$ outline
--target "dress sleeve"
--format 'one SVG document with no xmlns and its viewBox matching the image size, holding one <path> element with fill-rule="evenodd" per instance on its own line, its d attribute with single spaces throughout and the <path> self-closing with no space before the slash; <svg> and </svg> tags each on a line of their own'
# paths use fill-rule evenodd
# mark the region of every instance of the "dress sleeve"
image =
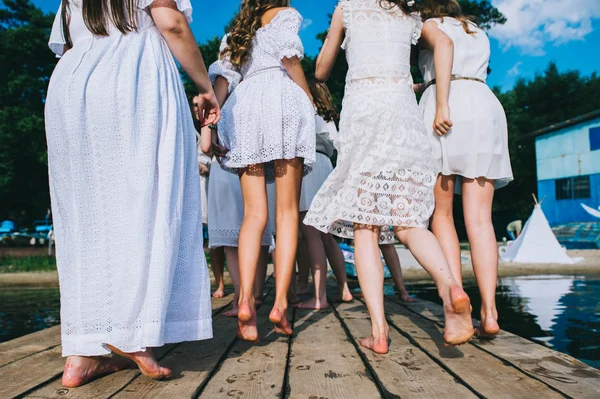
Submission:
<svg viewBox="0 0 600 399">
<path fill-rule="evenodd" d="M 419 13 L 415 12 L 410 14 L 410 16 L 413 22 L 412 45 L 416 45 L 421 36 L 421 33 L 423 25 L 422 19 Z"/>
<path fill-rule="evenodd" d="M 62 0 L 58 10 L 58 11 L 55 17 L 48 45 L 52 52 L 54 52 L 58 59 L 64 55 L 66 43 L 66 39 L 64 36 L 62 18 Z"/>
<path fill-rule="evenodd" d="M 139 0 L 138 6 L 141 10 L 151 6 L 164 7 L 172 8 L 178 10 L 184 14 L 189 24 L 193 22 L 192 14 L 193 12 L 193 8 L 190 0 Z"/>
<path fill-rule="evenodd" d="M 238 70 L 231 62 L 228 54 L 224 56 L 221 55 L 227 46 L 227 39 L 228 35 L 225 35 L 221 42 L 219 60 L 210 65 L 208 73 L 213 86 L 217 77 L 220 76 L 226 79 L 229 83 L 228 92 L 231 93 L 242 80 L 242 75 Z"/>
<path fill-rule="evenodd" d="M 271 23 L 275 25 L 274 27 L 276 31 L 276 46 L 279 59 L 297 57 L 301 60 L 304 56 L 304 48 L 301 40 L 299 34 L 303 19 L 301 15 L 294 9 L 287 9 L 280 12 Z"/>
</svg>

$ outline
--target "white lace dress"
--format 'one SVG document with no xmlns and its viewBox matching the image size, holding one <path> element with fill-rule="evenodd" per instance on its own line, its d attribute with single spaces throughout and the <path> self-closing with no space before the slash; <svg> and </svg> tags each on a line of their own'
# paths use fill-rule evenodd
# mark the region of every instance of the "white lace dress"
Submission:
<svg viewBox="0 0 600 399">
<path fill-rule="evenodd" d="M 279 12 L 268 25 L 258 29 L 253 40 L 250 58 L 240 70 L 232 65 L 228 57 L 224 57 L 210 66 L 209 73 L 213 81 L 218 76 L 224 76 L 234 89 L 222 109 L 222 118 L 218 125 L 219 142 L 230 151 L 222 160 L 222 165 L 226 170 L 238 173 L 237 169 L 256 164 L 268 163 L 267 180 L 272 181 L 274 177 L 271 160 L 303 158 L 306 166 L 315 162 L 315 136 L 314 108 L 306 93 L 289 77 L 281 62 L 282 58 L 303 57 L 303 46 L 298 34 L 302 21 L 300 14 L 294 9 L 289 8 Z M 226 37 L 222 45 L 222 50 L 226 45 Z"/>
<path fill-rule="evenodd" d="M 433 189 L 437 173 L 422 118 L 413 91 L 410 70 L 410 47 L 419 38 L 422 25 L 418 16 L 405 15 L 397 8 L 383 2 L 383 8 L 378 0 L 351 0 L 339 2 L 343 10 L 346 35 L 344 45 L 349 67 L 340 125 L 339 144 L 340 150 L 336 167 L 315 197 L 304 222 L 326 232 L 349 238 L 353 237 L 352 223 L 379 226 L 396 226 L 401 228 L 426 227 L 434 208 Z"/>
<path fill-rule="evenodd" d="M 70 31 L 74 47 L 65 54 L 60 11 L 55 21 L 49 45 L 61 58 L 51 78 L 46 105 L 46 126 L 51 196 L 61 294 L 62 351 L 65 356 L 77 355 L 88 356 L 109 354 L 105 344 L 111 344 L 126 352 L 134 352 L 168 343 L 212 338 L 209 276 L 203 252 L 200 189 L 196 147 L 196 134 L 178 68 L 165 42 L 146 9 L 152 0 L 141 0 L 137 12 L 139 31 L 123 35 L 112 26 L 108 37 L 94 37 L 85 26 L 80 8 L 81 0 L 70 0 Z M 189 0 L 177 0 L 179 8 L 190 18 L 192 10 Z"/>
</svg>

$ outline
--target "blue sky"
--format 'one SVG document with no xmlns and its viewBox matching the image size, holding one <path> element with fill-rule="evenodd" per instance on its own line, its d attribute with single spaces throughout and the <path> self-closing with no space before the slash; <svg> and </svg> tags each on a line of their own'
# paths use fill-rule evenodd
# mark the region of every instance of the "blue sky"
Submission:
<svg viewBox="0 0 600 399">
<path fill-rule="evenodd" d="M 492 46 L 490 86 L 499 86 L 504 90 L 510 89 L 518 77 L 529 78 L 542 71 L 550 61 L 555 61 L 561 70 L 576 69 L 587 75 L 600 70 L 600 0 L 492 0 L 492 4 L 499 8 L 508 18 L 508 22 L 503 26 L 494 28 L 489 32 Z M 201 42 L 224 33 L 223 28 L 239 7 L 240 0 L 191 0 L 194 7 L 194 21 L 192 27 L 197 40 Z M 301 35 L 307 54 L 317 55 L 321 44 L 314 36 L 327 29 L 329 20 L 328 14 L 333 12 L 338 0 L 292 0 L 292 5 L 298 9 L 305 19 Z M 61 0 L 32 0 L 45 11 L 55 12 Z"/>
</svg>

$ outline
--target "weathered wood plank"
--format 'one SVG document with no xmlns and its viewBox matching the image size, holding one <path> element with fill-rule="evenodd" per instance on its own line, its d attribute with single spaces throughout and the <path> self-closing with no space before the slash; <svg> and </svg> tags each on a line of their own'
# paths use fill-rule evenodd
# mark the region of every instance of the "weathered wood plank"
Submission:
<svg viewBox="0 0 600 399">
<path fill-rule="evenodd" d="M 474 339 L 471 344 L 502 359 L 517 368 L 569 396 L 579 398 L 595 398 L 600 397 L 600 371 L 568 355 L 558 352 L 539 344 L 505 331 L 501 331 L 497 337 L 491 340 L 483 339 Z M 439 305 L 425 301 L 418 301 L 414 303 L 402 305 L 439 325 L 443 325 L 443 308 Z"/>
<path fill-rule="evenodd" d="M 273 298 L 269 295 L 258 310 L 258 320 L 260 343 L 254 344 L 237 340 L 218 370 L 201 392 L 201 397 L 212 398 L 230 397 L 241 398 L 280 398 L 287 361 L 289 338 L 275 333 L 272 324 L 268 319 L 273 303 Z"/>
<path fill-rule="evenodd" d="M 391 346 L 388 355 L 379 355 L 369 350 L 362 350 L 384 391 L 388 397 L 416 398 L 472 398 L 477 397 L 469 389 L 462 384 L 415 346 L 406 338 L 392 328 L 390 332 Z M 367 308 L 357 301 L 353 303 L 337 304 L 336 309 L 343 321 L 355 340 L 371 335 L 370 323 Z"/>
<path fill-rule="evenodd" d="M 445 347 L 443 343 L 443 333 L 440 327 L 431 321 L 422 318 L 394 302 L 386 300 L 386 309 L 390 312 L 387 316 L 392 325 L 408 334 L 417 345 L 449 370 L 472 389 L 485 397 L 508 398 L 530 398 L 537 395 L 547 398 L 561 398 L 564 397 L 541 382 L 531 378 L 512 366 L 469 344 L 458 347 Z"/>
<path fill-rule="evenodd" d="M 352 398 L 379 398 L 380 394 L 376 385 L 370 376 L 354 346 L 349 340 L 340 322 L 336 317 L 332 310 L 313 311 L 297 309 L 295 316 L 296 321 L 294 325 L 295 334 L 292 341 L 288 378 L 290 390 L 289 397 L 294 398 Z"/>
<path fill-rule="evenodd" d="M 1 367 L 18 360 L 42 351 L 50 349 L 60 344 L 60 326 L 55 326 L 50 328 L 46 329 L 0 344 L 0 374 L 1 372 Z"/>
</svg>

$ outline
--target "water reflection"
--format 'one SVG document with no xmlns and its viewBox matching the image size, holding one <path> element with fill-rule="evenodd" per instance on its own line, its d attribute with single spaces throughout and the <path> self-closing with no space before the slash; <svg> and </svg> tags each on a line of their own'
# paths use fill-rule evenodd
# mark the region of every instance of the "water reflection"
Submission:
<svg viewBox="0 0 600 399">
<path fill-rule="evenodd" d="M 499 280 L 497 295 L 497 305 L 500 317 L 499 321 L 502 328 L 515 334 L 541 343 L 556 350 L 573 356 L 596 368 L 600 368 L 600 277 L 581 277 L 549 275 L 503 278 Z M 410 284 L 408 287 L 410 292 L 418 297 L 440 303 L 434 284 Z M 475 281 L 465 281 L 465 289 L 472 299 L 474 315 L 479 315 L 480 303 L 478 290 Z"/>
</svg>

